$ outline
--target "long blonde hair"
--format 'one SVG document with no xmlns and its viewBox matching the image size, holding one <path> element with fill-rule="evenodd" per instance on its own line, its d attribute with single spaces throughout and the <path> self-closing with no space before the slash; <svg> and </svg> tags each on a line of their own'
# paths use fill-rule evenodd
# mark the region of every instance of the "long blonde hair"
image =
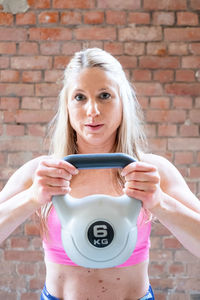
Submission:
<svg viewBox="0 0 200 300">
<path fill-rule="evenodd" d="M 59 158 L 62 158 L 67 155 L 77 153 L 76 134 L 70 124 L 69 119 L 67 105 L 68 91 L 71 80 L 77 76 L 84 69 L 97 67 L 111 74 L 113 78 L 117 83 L 119 88 L 123 111 L 122 122 L 118 130 L 116 140 L 115 149 L 114 151 L 128 154 L 135 157 L 140 161 L 140 153 L 145 150 L 147 143 L 143 128 L 143 119 L 141 110 L 136 97 L 134 89 L 130 82 L 128 81 L 121 65 L 117 59 L 107 52 L 98 48 L 90 48 L 76 53 L 67 66 L 64 72 L 63 86 L 59 95 L 59 99 L 58 110 L 50 125 L 51 131 L 51 139 L 49 154 L 53 155 Z M 44 218 L 48 215 L 49 206 L 47 205 L 42 214 Z"/>
</svg>

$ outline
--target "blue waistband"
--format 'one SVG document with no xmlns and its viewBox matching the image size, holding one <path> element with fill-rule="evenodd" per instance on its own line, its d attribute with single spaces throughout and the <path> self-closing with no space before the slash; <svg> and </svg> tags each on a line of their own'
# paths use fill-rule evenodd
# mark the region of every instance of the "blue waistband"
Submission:
<svg viewBox="0 0 200 300">
<path fill-rule="evenodd" d="M 60 299 L 49 294 L 49 293 L 46 288 L 46 286 L 45 284 L 41 294 L 40 300 L 60 300 Z M 138 300 L 155 300 L 152 288 L 151 287 L 150 285 L 149 288 L 149 289 L 147 293 L 144 297 L 143 297 Z"/>
</svg>

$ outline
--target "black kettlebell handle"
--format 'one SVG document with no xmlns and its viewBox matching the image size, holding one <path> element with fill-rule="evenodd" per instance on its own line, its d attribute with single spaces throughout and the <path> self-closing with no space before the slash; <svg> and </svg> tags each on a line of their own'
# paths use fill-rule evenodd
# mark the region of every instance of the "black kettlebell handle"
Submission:
<svg viewBox="0 0 200 300">
<path fill-rule="evenodd" d="M 79 169 L 96 169 L 115 168 L 123 168 L 127 165 L 133 162 L 136 162 L 136 159 L 135 159 L 129 155 L 121 153 L 105 153 L 101 154 L 75 154 L 64 157 L 64 160 L 70 163 Z"/>
</svg>

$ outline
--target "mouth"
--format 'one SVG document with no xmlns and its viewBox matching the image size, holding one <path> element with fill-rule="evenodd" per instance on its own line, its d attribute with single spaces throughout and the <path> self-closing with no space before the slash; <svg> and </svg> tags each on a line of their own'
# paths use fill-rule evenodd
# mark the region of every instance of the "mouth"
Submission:
<svg viewBox="0 0 200 300">
<path fill-rule="evenodd" d="M 91 130 L 93 130 L 93 131 L 101 129 L 104 125 L 105 124 L 86 124 L 85 126 Z"/>
</svg>

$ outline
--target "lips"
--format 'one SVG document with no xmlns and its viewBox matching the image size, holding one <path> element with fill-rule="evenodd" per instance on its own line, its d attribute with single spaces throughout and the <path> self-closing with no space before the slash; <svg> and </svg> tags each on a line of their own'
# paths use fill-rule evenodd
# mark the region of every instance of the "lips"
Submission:
<svg viewBox="0 0 200 300">
<path fill-rule="evenodd" d="M 86 124 L 85 126 L 91 130 L 93 130 L 93 131 L 101 129 L 104 125 L 102 124 Z"/>
</svg>

